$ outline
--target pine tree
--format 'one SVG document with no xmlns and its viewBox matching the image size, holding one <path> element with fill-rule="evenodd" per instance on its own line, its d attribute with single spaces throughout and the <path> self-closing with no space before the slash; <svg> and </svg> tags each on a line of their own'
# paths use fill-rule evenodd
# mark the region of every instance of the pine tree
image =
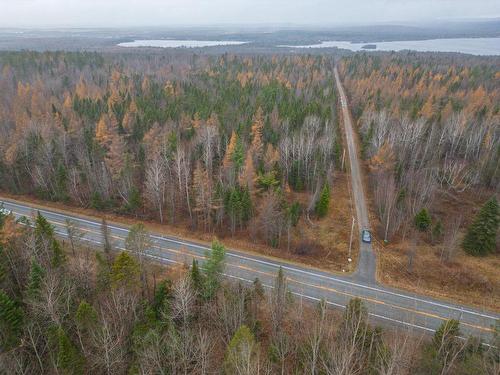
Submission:
<svg viewBox="0 0 500 375">
<path fill-rule="evenodd" d="M 15 301 L 10 298 L 7 294 L 0 290 L 0 349 L 5 349 L 15 345 L 22 331 L 23 317 L 23 312 L 21 308 L 16 305 Z"/>
<path fill-rule="evenodd" d="M 213 240 L 211 248 L 211 252 L 206 254 L 207 260 L 204 265 L 203 269 L 205 277 L 204 292 L 204 296 L 206 299 L 210 299 L 214 297 L 219 287 L 223 271 L 224 270 L 225 248 L 223 245 L 216 240 Z"/>
<path fill-rule="evenodd" d="M 485 203 L 469 228 L 463 241 L 462 246 L 467 253 L 474 256 L 483 256 L 495 252 L 496 242 L 496 236 L 500 221 L 500 217 L 498 201 L 495 197 L 493 197 Z"/>
<path fill-rule="evenodd" d="M 203 276 L 200 271 L 198 264 L 198 261 L 195 259 L 193 259 L 190 275 L 190 277 L 192 284 L 194 288 L 198 293 L 202 293 L 203 289 Z"/>
<path fill-rule="evenodd" d="M 105 218 L 103 218 L 101 224 L 101 234 L 103 238 L 103 248 L 109 260 L 110 256 L 110 253 L 112 249 L 110 239 L 110 232 Z"/>
<path fill-rule="evenodd" d="M 54 235 L 54 229 L 52 225 L 47 221 L 47 219 L 38 212 L 37 217 L 35 221 L 35 245 L 39 253 L 43 254 L 47 250 L 49 251 L 50 261 L 52 266 L 56 268 L 62 265 L 65 261 L 65 255 L 63 250 L 60 244 L 56 239 Z"/>
<path fill-rule="evenodd" d="M 443 226 L 441 220 L 438 220 L 435 224 L 432 229 L 432 240 L 435 241 L 439 240 L 442 237 L 443 233 Z"/>
<path fill-rule="evenodd" d="M 72 342 L 63 329 L 60 326 L 57 332 L 57 345 L 58 349 L 57 356 L 57 367 L 61 370 L 63 374 L 83 374 L 84 370 L 84 358 L 79 352 L 76 346 Z"/>
<path fill-rule="evenodd" d="M 51 265 L 55 268 L 62 266 L 65 262 L 66 260 L 66 256 L 63 249 L 62 248 L 60 243 L 54 237 L 51 241 L 52 252 Z"/>
<path fill-rule="evenodd" d="M 420 211 L 419 211 L 415 217 L 415 226 L 416 226 L 418 230 L 423 232 L 427 230 L 431 225 L 431 218 L 429 213 L 427 209 L 425 208 L 424 208 Z"/>
<path fill-rule="evenodd" d="M 117 288 L 123 286 L 129 288 L 136 288 L 139 284 L 140 268 L 138 263 L 126 252 L 121 252 L 117 257 L 114 262 L 112 266 L 111 276 L 111 280 L 113 287 Z"/>
<path fill-rule="evenodd" d="M 28 281 L 27 294 L 30 298 L 35 298 L 38 296 L 41 286 L 42 281 L 45 275 L 45 271 L 37 261 L 33 258 L 31 265 L 31 267 Z"/>
<path fill-rule="evenodd" d="M 444 321 L 436 331 L 433 338 L 433 343 L 436 349 L 442 348 L 444 346 L 449 346 L 456 338 L 456 337 L 460 335 L 459 322 L 460 321 L 452 319 Z"/>
<path fill-rule="evenodd" d="M 79 305 L 76 312 L 75 320 L 79 329 L 85 331 L 90 329 L 96 325 L 98 317 L 97 318 L 97 313 L 94 308 L 94 307 L 84 300 L 82 300 Z"/>
<path fill-rule="evenodd" d="M 63 162 L 59 163 L 56 172 L 56 176 L 55 180 L 56 184 L 56 199 L 64 201 L 68 200 L 67 185 L 67 174 L 66 169 L 63 163 L 61 163 Z"/>
<path fill-rule="evenodd" d="M 168 303 L 172 296 L 172 288 L 170 280 L 164 280 L 159 283 L 155 293 L 153 299 L 151 306 L 153 312 L 156 319 L 159 320 L 162 318 L 162 314 L 168 309 Z"/>
<path fill-rule="evenodd" d="M 96 285 L 99 290 L 105 290 L 109 288 L 111 280 L 111 273 L 110 258 L 104 256 L 100 253 L 96 251 Z"/>
<path fill-rule="evenodd" d="M 325 184 L 322 190 L 319 198 L 315 206 L 315 212 L 318 217 L 325 217 L 328 212 L 330 201 L 330 189 L 328 184 Z"/>
</svg>

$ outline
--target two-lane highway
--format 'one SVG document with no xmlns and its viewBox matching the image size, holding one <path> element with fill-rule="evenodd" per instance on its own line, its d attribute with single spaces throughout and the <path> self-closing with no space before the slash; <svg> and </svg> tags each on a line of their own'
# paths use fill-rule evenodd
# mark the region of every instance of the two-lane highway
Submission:
<svg viewBox="0 0 500 375">
<path fill-rule="evenodd" d="M 488 340 L 493 332 L 492 327 L 499 318 L 500 314 L 484 311 L 474 308 L 452 304 L 429 298 L 380 286 L 327 272 L 236 250 L 227 250 L 225 276 L 250 283 L 258 277 L 265 286 L 271 287 L 278 270 L 282 267 L 289 281 L 289 288 L 296 296 L 313 301 L 326 300 L 330 305 L 343 308 L 352 297 L 361 298 L 366 305 L 372 318 L 388 324 L 404 326 L 432 333 L 444 320 L 453 318 L 461 321 L 461 328 L 464 335 L 472 334 Z M 167 264 L 190 264 L 193 258 L 203 261 L 205 253 L 211 249 L 204 245 L 174 237 L 152 234 L 153 244 L 147 255 L 154 260 Z M 99 246 L 103 243 L 100 218 L 84 218 L 69 212 L 58 212 L 48 209 L 39 209 L 40 213 L 45 216 L 55 228 L 57 234 L 63 237 L 67 237 L 66 220 L 71 220 L 84 235 L 83 240 Z M 30 217 L 38 210 L 29 204 L 0 198 L 6 208 L 10 210 L 17 217 L 25 216 Z M 126 226 L 107 224 L 115 250 L 123 250 L 128 230 Z"/>
</svg>

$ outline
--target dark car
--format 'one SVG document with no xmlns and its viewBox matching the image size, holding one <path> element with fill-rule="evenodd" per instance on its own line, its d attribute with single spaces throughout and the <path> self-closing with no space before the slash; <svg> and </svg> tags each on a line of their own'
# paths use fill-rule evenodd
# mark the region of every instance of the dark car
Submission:
<svg viewBox="0 0 500 375">
<path fill-rule="evenodd" d="M 371 243 L 371 235 L 370 231 L 366 230 L 363 230 L 362 233 L 362 241 L 366 243 Z"/>
</svg>

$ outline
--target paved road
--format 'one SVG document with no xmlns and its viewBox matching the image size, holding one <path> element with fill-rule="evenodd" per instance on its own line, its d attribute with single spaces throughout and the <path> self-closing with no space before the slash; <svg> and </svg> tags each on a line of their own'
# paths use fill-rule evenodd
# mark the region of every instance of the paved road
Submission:
<svg viewBox="0 0 500 375">
<path fill-rule="evenodd" d="M 345 134 L 348 149 L 353 200 L 355 205 L 358 228 L 358 238 L 361 238 L 361 232 L 363 229 L 370 230 L 367 204 L 361 176 L 361 170 L 358 156 L 357 145 L 353 128 L 346 95 L 339 76 L 337 68 L 335 66 L 335 79 L 340 96 Z M 352 277 L 356 280 L 376 285 L 376 264 L 375 253 L 372 248 L 371 244 L 360 241 L 360 254 L 357 268 Z"/>
<path fill-rule="evenodd" d="M 460 319 L 463 335 L 474 334 L 488 341 L 493 332 L 491 328 L 500 317 L 500 314 L 448 303 L 433 299 L 379 286 L 307 267 L 229 249 L 227 253 L 225 276 L 245 282 L 251 282 L 258 277 L 266 287 L 271 287 L 278 268 L 282 266 L 288 279 L 290 291 L 298 297 L 314 301 L 325 299 L 330 306 L 343 308 L 352 297 L 359 297 L 364 301 L 372 318 L 380 324 L 398 325 L 432 333 L 446 319 Z M 194 257 L 203 262 L 204 255 L 209 249 L 203 245 L 178 238 L 152 234 L 153 246 L 148 252 L 148 256 L 159 262 L 167 264 L 190 264 Z M 57 234 L 63 237 L 67 236 L 66 227 L 66 220 L 71 219 L 84 235 L 83 239 L 95 245 L 102 245 L 100 219 L 83 218 L 69 212 L 55 212 L 51 210 L 40 210 L 41 214 L 45 216 L 55 228 Z M 0 197 L 0 201 L 4 201 L 4 206 L 17 217 L 24 216 L 31 217 L 36 211 L 29 203 L 15 202 Z M 108 224 L 114 248 L 121 251 L 124 247 L 124 240 L 129 232 L 127 227 Z"/>
</svg>

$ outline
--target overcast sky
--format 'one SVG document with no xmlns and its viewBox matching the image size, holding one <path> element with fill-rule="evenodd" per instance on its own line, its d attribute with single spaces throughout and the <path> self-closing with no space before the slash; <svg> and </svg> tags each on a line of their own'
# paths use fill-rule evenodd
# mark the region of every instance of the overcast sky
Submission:
<svg viewBox="0 0 500 375">
<path fill-rule="evenodd" d="M 500 0 L 0 0 L 0 27 L 53 26 L 154 26 L 184 25 L 249 24 L 287 24 L 320 25 L 360 24 L 410 21 L 429 21 L 442 19 L 500 17 Z"/>
</svg>

